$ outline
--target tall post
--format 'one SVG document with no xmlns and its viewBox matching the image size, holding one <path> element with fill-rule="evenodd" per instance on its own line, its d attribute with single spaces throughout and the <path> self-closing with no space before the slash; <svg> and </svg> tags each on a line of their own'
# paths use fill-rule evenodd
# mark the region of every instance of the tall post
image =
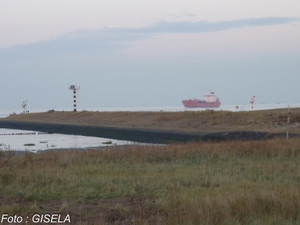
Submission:
<svg viewBox="0 0 300 225">
<path fill-rule="evenodd" d="M 72 90 L 73 90 L 73 102 L 74 110 L 72 111 L 76 112 L 77 111 L 76 106 L 77 106 L 76 101 L 76 91 L 80 89 L 80 87 L 76 85 L 75 81 L 72 85 L 70 85 L 69 89 Z"/>
<path fill-rule="evenodd" d="M 27 113 L 27 100 L 25 102 L 24 100 L 22 104 L 23 112 L 23 113 Z"/>
<path fill-rule="evenodd" d="M 254 105 L 255 100 L 255 96 L 254 95 L 253 98 L 251 98 L 250 102 L 252 105 L 251 107 L 253 111 L 253 103 Z"/>
<path fill-rule="evenodd" d="M 73 92 L 73 99 L 74 105 L 73 103 L 74 107 L 74 111 L 78 111 L 76 109 L 76 89 L 74 89 Z"/>
<path fill-rule="evenodd" d="M 289 139 L 289 128 L 290 118 L 288 116 L 287 121 L 287 139 Z"/>
<path fill-rule="evenodd" d="M 287 141 L 289 138 L 289 131 L 290 117 L 289 118 L 290 110 L 290 103 L 288 103 L 288 110 L 287 123 Z"/>
</svg>

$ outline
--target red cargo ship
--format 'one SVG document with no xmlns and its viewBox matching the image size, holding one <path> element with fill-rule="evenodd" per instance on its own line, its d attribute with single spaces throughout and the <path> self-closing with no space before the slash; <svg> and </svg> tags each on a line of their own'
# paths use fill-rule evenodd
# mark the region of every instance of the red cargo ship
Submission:
<svg viewBox="0 0 300 225">
<path fill-rule="evenodd" d="M 195 107 L 210 108 L 218 107 L 222 104 L 221 103 L 218 97 L 215 96 L 214 92 L 210 92 L 210 94 L 208 94 L 204 95 L 204 100 L 195 99 L 193 100 L 183 100 L 182 102 L 185 107 L 191 108 Z"/>
</svg>

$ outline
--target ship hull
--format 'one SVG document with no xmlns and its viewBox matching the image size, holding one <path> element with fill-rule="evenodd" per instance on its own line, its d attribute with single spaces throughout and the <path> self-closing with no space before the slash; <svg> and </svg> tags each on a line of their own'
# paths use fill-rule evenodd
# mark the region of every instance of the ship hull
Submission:
<svg viewBox="0 0 300 225">
<path fill-rule="evenodd" d="M 190 108 L 198 108 L 196 107 L 205 108 L 215 108 L 220 106 L 221 104 L 222 103 L 218 101 L 214 102 L 207 102 L 196 99 L 192 100 L 183 100 L 182 102 L 185 107 Z"/>
</svg>

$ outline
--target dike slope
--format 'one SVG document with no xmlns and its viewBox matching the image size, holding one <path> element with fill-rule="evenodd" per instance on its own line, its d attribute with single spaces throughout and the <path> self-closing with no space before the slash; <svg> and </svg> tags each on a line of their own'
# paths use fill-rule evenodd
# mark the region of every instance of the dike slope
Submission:
<svg viewBox="0 0 300 225">
<path fill-rule="evenodd" d="M 195 133 L 164 131 L 146 130 L 130 129 L 106 127 L 96 127 L 80 125 L 55 124 L 27 122 L 5 121 L 0 121 L 0 127 L 5 128 L 38 131 L 52 133 L 68 134 L 89 136 L 109 138 L 121 140 L 125 140 L 145 143 L 162 144 L 166 144 L 180 142 L 197 141 L 201 140 L 206 141 L 247 140 L 261 140 L 280 137 L 285 137 L 286 133 L 274 133 L 250 131 L 221 132 L 209 133 Z M 290 137 L 300 137 L 300 134 L 290 134 Z"/>
<path fill-rule="evenodd" d="M 293 109 L 289 114 L 283 109 L 271 110 L 245 112 L 235 112 L 207 110 L 203 111 L 165 112 L 90 112 L 86 111 L 78 112 L 56 112 L 53 110 L 43 113 L 33 113 L 16 115 L 12 115 L 7 118 L 0 119 L 0 127 L 18 129 L 40 131 L 52 133 L 72 134 L 116 139 L 149 143 L 162 143 L 184 142 L 196 140 L 260 140 L 270 138 L 286 136 L 286 119 L 288 115 L 291 118 L 290 131 L 290 137 L 298 137 L 300 133 L 300 109 Z"/>
</svg>

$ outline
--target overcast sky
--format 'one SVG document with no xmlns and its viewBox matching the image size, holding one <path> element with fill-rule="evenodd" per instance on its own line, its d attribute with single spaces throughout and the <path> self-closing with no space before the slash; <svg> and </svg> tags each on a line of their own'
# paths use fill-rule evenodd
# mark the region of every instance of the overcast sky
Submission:
<svg viewBox="0 0 300 225">
<path fill-rule="evenodd" d="M 210 91 L 215 91 L 223 104 L 249 104 L 250 98 L 255 94 L 257 102 L 264 103 L 292 102 L 300 103 L 300 0 L 254 0 L 250 1 L 230 0 L 224 1 L 206 0 L 202 1 L 190 0 L 126 0 L 42 0 L 1 0 L 0 5 L 0 71 L 1 85 L 0 110 L 20 109 L 22 101 L 27 100 L 29 109 L 51 109 L 72 108 L 72 92 L 67 88 L 75 81 L 81 88 L 78 110 L 106 107 L 182 106 L 181 100 L 188 98 L 200 98 Z"/>
</svg>

